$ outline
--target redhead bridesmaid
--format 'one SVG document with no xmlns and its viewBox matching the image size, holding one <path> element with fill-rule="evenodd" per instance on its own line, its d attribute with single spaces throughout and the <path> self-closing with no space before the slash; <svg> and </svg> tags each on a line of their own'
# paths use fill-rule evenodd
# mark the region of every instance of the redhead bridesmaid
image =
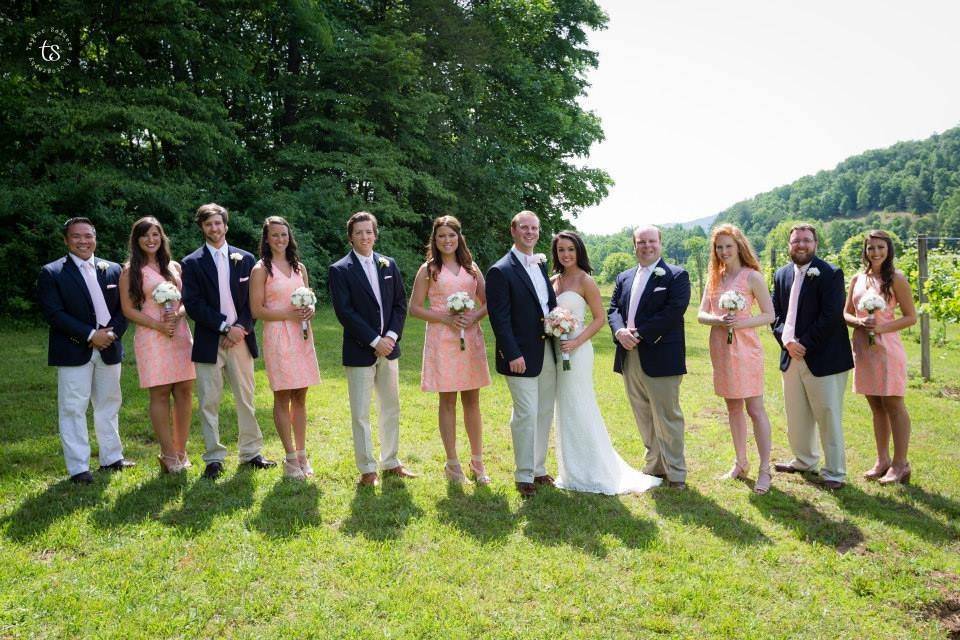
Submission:
<svg viewBox="0 0 960 640">
<path fill-rule="evenodd" d="M 711 327 L 709 343 L 715 393 L 725 400 L 736 457 L 734 465 L 724 477 L 730 479 L 746 479 L 749 466 L 747 456 L 747 426 L 744 408 L 751 419 L 760 461 L 758 474 L 754 489 L 756 494 L 764 494 L 769 490 L 771 479 L 769 462 L 771 447 L 771 427 L 763 402 L 763 352 L 755 327 L 770 325 L 774 318 L 773 305 L 757 259 L 748 240 L 738 227 L 724 223 L 714 229 L 711 238 L 711 254 L 709 262 L 708 284 L 700 306 L 698 321 Z M 728 310 L 720 306 L 720 297 L 729 290 L 739 293 L 745 304 L 742 310 Z M 753 302 L 758 304 L 761 313 L 752 315 Z M 732 330 L 732 341 L 728 338 Z"/>
<path fill-rule="evenodd" d="M 297 288 L 310 286 L 306 267 L 299 259 L 297 245 L 288 221 L 278 216 L 270 216 L 263 223 L 260 247 L 260 259 L 251 271 L 250 300 L 253 317 L 264 321 L 263 335 L 265 368 L 274 399 L 273 415 L 277 432 L 285 449 L 284 476 L 292 479 L 303 480 L 314 475 L 305 450 L 306 430 L 306 399 L 308 387 L 319 384 L 320 378 L 310 322 L 314 314 L 314 309 L 293 307 L 290 296 Z M 303 337 L 302 324 L 307 322 L 307 339 Z"/>
<path fill-rule="evenodd" d="M 468 483 L 458 457 L 456 443 L 456 404 L 458 392 L 463 407 L 464 421 L 471 450 L 470 472 L 479 485 L 491 482 L 482 461 L 482 421 L 479 404 L 479 389 L 491 384 L 483 335 L 478 321 L 487 315 L 483 276 L 473 260 L 457 219 L 452 216 L 442 216 L 434 220 L 426 261 L 417 272 L 409 306 L 410 314 L 427 321 L 423 352 L 421 390 L 439 393 L 439 429 L 446 455 L 445 474 L 452 483 Z M 475 303 L 475 309 L 453 314 L 447 307 L 447 297 L 457 292 L 466 292 Z M 460 341 L 461 329 L 464 336 L 463 350 Z"/>
<path fill-rule="evenodd" d="M 844 315 L 847 324 L 854 329 L 852 339 L 854 362 L 853 392 L 865 395 L 872 413 L 877 452 L 876 464 L 863 474 L 865 478 L 885 484 L 909 482 L 911 471 L 907 456 L 911 427 L 910 417 L 904 402 L 907 372 L 906 354 L 898 332 L 916 323 L 916 312 L 907 278 L 894 267 L 895 250 L 890 235 L 880 230 L 872 230 L 865 237 L 862 254 L 863 272 L 856 274 L 850 284 Z M 871 313 L 860 309 L 862 299 L 871 293 L 884 299 L 885 308 Z M 892 461 L 889 452 L 891 434 L 894 450 Z M 896 319 L 894 310 L 900 306 L 901 317 Z"/>
<path fill-rule="evenodd" d="M 153 217 L 143 217 L 133 224 L 129 240 L 129 258 L 122 272 L 119 283 L 122 310 L 126 318 L 137 325 L 134 344 L 140 387 L 149 389 L 149 412 L 152 425 L 160 446 L 159 465 L 163 473 L 179 473 L 191 466 L 186 451 L 192 408 L 192 390 L 196 373 L 191 358 L 193 340 L 185 318 L 185 310 L 178 299 L 162 306 L 154 300 L 153 294 L 158 285 L 169 283 L 182 291 L 181 266 L 171 259 L 170 243 L 159 221 Z M 172 395 L 173 410 L 171 415 L 170 399 Z"/>
</svg>

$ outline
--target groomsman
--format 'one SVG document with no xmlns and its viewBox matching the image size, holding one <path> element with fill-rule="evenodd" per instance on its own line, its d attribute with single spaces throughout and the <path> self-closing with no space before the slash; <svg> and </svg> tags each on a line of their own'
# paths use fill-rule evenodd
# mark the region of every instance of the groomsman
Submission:
<svg viewBox="0 0 960 640">
<path fill-rule="evenodd" d="M 205 239 L 205 244 L 182 260 L 183 302 L 188 314 L 195 321 L 192 360 L 196 364 L 198 401 L 206 450 L 203 456 L 206 466 L 203 476 L 215 480 L 222 472 L 227 449 L 219 440 L 219 414 L 225 375 L 233 391 L 238 423 L 238 452 L 240 462 L 256 469 L 272 468 L 276 463 L 261 456 L 263 437 L 254 412 L 254 359 L 258 354 L 254 325 L 249 303 L 249 278 L 255 262 L 253 255 L 226 242 L 229 214 L 225 208 L 215 203 L 200 205 L 194 218 Z"/>
<path fill-rule="evenodd" d="M 853 366 L 851 347 L 843 315 L 845 300 L 845 284 L 842 270 L 816 257 L 817 233 L 811 224 L 797 224 L 790 230 L 789 251 L 792 262 L 777 271 L 774 278 L 774 335 L 782 347 L 780 366 L 782 373 L 788 437 L 794 457 L 791 462 L 774 464 L 776 471 L 794 473 L 817 470 L 821 456 L 817 433 L 823 448 L 824 466 L 819 470 L 823 485 L 832 490 L 842 488 L 846 475 L 842 410 L 848 372 Z"/>
<path fill-rule="evenodd" d="M 118 414 L 121 404 L 120 376 L 123 353 L 122 336 L 128 325 L 121 311 L 118 284 L 121 271 L 120 265 L 95 257 L 96 231 L 91 221 L 83 217 L 73 217 L 63 225 L 64 240 L 69 252 L 66 256 L 43 266 L 38 278 L 38 298 L 42 312 L 50 326 L 48 342 L 48 365 L 57 367 L 59 428 L 67 470 L 73 483 L 88 484 L 94 480 L 89 468 L 90 449 L 86 417 L 87 406 L 92 402 L 95 432 L 99 449 L 100 470 L 118 471 L 135 464 L 124 459 L 118 428 Z"/>
<path fill-rule="evenodd" d="M 661 232 L 656 226 L 639 226 L 634 232 L 634 245 L 638 266 L 618 274 L 608 313 L 608 322 L 614 335 L 616 347 L 614 371 L 623 375 L 625 387 L 646 451 L 645 473 L 663 478 L 671 488 L 686 489 L 686 470 L 684 452 L 684 419 L 679 402 L 679 387 L 686 371 L 685 353 L 684 314 L 690 301 L 690 285 L 688 273 L 680 267 L 666 263 L 661 257 Z"/>
<path fill-rule="evenodd" d="M 553 486 L 554 480 L 546 471 L 545 465 L 551 424 L 553 420 L 556 388 L 556 364 L 552 341 L 548 345 L 543 319 L 556 305 L 556 296 L 548 278 L 545 261 L 533 253 L 540 235 L 540 219 L 531 211 L 520 211 L 511 221 L 512 248 L 490 268 L 486 275 L 486 290 L 490 323 L 496 338 L 496 371 L 506 377 L 513 404 L 510 424 L 515 458 L 515 486 L 523 498 L 535 495 L 538 485 Z"/>
<path fill-rule="evenodd" d="M 375 393 L 378 403 L 380 446 L 379 469 L 405 479 L 418 476 L 404 467 L 398 459 L 399 435 L 399 345 L 407 310 L 405 292 L 400 272 L 394 260 L 372 251 L 378 235 L 378 224 L 375 216 L 367 212 L 356 212 L 347 221 L 347 234 L 352 250 L 328 268 L 328 285 L 333 307 L 342 328 L 342 361 L 346 370 L 356 465 L 360 472 L 359 485 L 376 486 L 379 481 L 377 460 L 373 450 L 370 421 L 370 401 Z"/>
</svg>

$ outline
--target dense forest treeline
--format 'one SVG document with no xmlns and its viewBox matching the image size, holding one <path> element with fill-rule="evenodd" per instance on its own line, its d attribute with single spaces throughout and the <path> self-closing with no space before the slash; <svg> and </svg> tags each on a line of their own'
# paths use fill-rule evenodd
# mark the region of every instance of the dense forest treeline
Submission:
<svg viewBox="0 0 960 640">
<path fill-rule="evenodd" d="M 521 208 L 539 212 L 546 232 L 565 226 L 564 219 L 603 198 L 611 181 L 605 172 L 582 166 L 591 144 L 603 138 L 598 119 L 577 104 L 586 87 L 585 72 L 598 61 L 586 45 L 588 31 L 605 27 L 606 16 L 593 0 L 473 0 L 197 1 L 101 3 L 64 0 L 57 2 L 12 2 L 0 9 L 0 276 L 9 286 L 0 303 L 0 314 L 31 311 L 36 268 L 64 252 L 59 226 L 68 216 L 88 215 L 99 228 L 99 256 L 121 261 L 132 220 L 152 214 L 164 222 L 178 258 L 199 245 L 201 236 L 191 220 L 197 205 L 214 200 L 232 210 L 229 240 L 255 251 L 262 219 L 271 214 L 290 219 L 317 289 L 323 291 L 326 265 L 346 251 L 344 223 L 349 214 L 362 208 L 377 213 L 383 227 L 378 249 L 397 257 L 408 279 L 420 262 L 432 218 L 447 213 L 459 216 L 479 263 L 486 265 L 509 245 L 507 220 Z M 65 64 L 49 74 L 32 64 L 31 38 L 55 28 L 66 37 Z"/>
</svg>

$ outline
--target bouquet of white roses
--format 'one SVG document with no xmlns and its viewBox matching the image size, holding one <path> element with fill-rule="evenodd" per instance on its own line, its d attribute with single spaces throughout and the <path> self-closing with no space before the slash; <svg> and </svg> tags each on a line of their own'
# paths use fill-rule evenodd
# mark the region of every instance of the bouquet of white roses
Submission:
<svg viewBox="0 0 960 640">
<path fill-rule="evenodd" d="M 458 291 L 447 297 L 447 309 L 450 313 L 462 315 L 464 312 L 475 309 L 475 303 L 471 296 L 466 291 Z M 462 327 L 460 330 L 460 350 L 465 351 L 465 332 Z"/>
<path fill-rule="evenodd" d="M 545 327 L 545 332 L 549 335 L 564 340 L 568 339 L 568 335 L 574 331 L 579 325 L 579 321 L 573 315 L 571 311 L 563 307 L 557 306 L 547 315 L 544 321 Z M 570 370 L 570 354 L 565 352 L 562 355 L 563 364 L 562 365 L 563 370 Z"/>
<path fill-rule="evenodd" d="M 308 287 L 299 287 L 291 293 L 291 303 L 294 307 L 299 309 L 308 308 L 314 312 L 317 301 L 317 298 L 313 290 Z M 304 340 L 308 339 L 308 330 L 309 326 L 306 320 L 301 321 L 302 336 Z"/>
<path fill-rule="evenodd" d="M 886 309 L 886 302 L 882 296 L 872 290 L 868 290 L 860 300 L 857 306 L 858 310 L 867 312 L 871 316 L 877 311 L 881 311 Z M 875 331 L 871 329 L 868 334 L 869 345 L 875 345 L 876 337 Z"/>
<path fill-rule="evenodd" d="M 720 295 L 718 303 L 721 308 L 731 313 L 735 313 L 746 308 L 746 301 L 742 294 L 735 290 L 728 290 Z M 734 332 L 733 327 L 728 327 L 727 338 L 727 344 L 732 344 Z"/>
</svg>

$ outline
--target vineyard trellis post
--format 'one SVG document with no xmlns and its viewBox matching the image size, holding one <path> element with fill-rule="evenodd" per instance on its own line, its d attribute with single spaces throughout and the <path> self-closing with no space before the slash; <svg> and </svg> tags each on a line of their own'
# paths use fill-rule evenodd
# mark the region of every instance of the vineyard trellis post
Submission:
<svg viewBox="0 0 960 640">
<path fill-rule="evenodd" d="M 928 237 L 924 234 L 918 234 L 917 238 L 918 264 L 918 299 L 922 309 L 927 301 L 926 286 L 928 275 Z M 930 331 L 929 313 L 924 310 L 920 314 L 921 350 L 921 374 L 925 382 L 931 380 Z"/>
</svg>

